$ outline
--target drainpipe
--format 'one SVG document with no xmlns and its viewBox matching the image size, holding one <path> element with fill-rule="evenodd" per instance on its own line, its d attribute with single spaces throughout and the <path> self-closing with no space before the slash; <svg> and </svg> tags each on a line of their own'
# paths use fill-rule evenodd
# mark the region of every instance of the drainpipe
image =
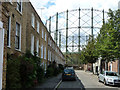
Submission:
<svg viewBox="0 0 120 90">
<path fill-rule="evenodd" d="M 118 59 L 118 76 L 120 72 L 119 71 L 119 64 L 120 66 L 119 62 L 120 64 L 120 59 Z"/>
<path fill-rule="evenodd" d="M 0 90 L 2 90 L 2 82 L 3 68 L 3 57 L 4 53 L 3 55 L 4 49 L 4 33 L 3 24 L 0 20 Z"/>
</svg>

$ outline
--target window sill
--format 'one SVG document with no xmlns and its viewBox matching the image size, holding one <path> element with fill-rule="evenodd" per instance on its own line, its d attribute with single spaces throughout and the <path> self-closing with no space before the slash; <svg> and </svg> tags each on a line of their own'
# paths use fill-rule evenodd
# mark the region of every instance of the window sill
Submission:
<svg viewBox="0 0 120 90">
<path fill-rule="evenodd" d="M 13 2 L 8 2 L 12 5 L 13 5 Z"/>
<path fill-rule="evenodd" d="M 7 46 L 7 48 L 11 48 L 11 46 Z"/>
<path fill-rule="evenodd" d="M 14 49 L 17 51 L 21 52 L 21 50 L 19 49 Z"/>
<path fill-rule="evenodd" d="M 36 32 L 39 34 L 40 34 L 38 31 Z"/>
<path fill-rule="evenodd" d="M 33 26 L 31 25 L 34 30 L 35 30 L 35 26 Z"/>
</svg>

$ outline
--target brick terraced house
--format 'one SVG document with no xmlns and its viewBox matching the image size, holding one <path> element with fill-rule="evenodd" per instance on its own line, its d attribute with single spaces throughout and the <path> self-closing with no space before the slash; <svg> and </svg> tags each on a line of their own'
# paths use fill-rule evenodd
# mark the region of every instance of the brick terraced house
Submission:
<svg viewBox="0 0 120 90">
<path fill-rule="evenodd" d="M 44 69 L 46 70 L 48 65 L 52 62 L 56 60 L 57 64 L 63 64 L 64 66 L 65 62 L 64 56 L 63 54 L 52 38 L 46 27 L 41 20 L 41 19 L 36 11 L 32 5 L 31 2 L 23 2 L 20 0 L 22 2 L 0 2 L 0 90 L 6 87 L 6 74 L 7 56 L 7 52 L 8 54 L 12 54 L 23 55 L 28 49 L 33 55 L 36 50 L 38 57 L 39 57 L 43 60 L 41 61 Z"/>
</svg>

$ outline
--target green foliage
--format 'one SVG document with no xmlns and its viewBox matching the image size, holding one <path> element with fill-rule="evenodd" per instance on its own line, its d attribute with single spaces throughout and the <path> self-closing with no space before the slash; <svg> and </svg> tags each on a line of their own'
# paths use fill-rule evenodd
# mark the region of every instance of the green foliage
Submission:
<svg viewBox="0 0 120 90">
<path fill-rule="evenodd" d="M 51 64 L 47 67 L 46 75 L 47 79 L 49 77 L 52 77 L 54 72 L 54 70 Z"/>
<path fill-rule="evenodd" d="M 103 60 L 107 60 L 108 61 L 116 59 L 114 58 L 119 58 L 120 56 L 120 10 L 115 11 L 109 10 L 108 14 L 109 18 L 107 22 L 101 27 L 100 32 L 100 33 L 97 38 L 93 40 L 89 39 L 88 44 L 83 49 L 81 52 L 80 57 L 84 63 L 89 63 L 87 62 L 91 63 L 95 62 L 97 59 L 97 58 L 101 56 Z"/>
<path fill-rule="evenodd" d="M 54 60 L 53 63 L 51 63 L 47 68 L 46 75 L 47 79 L 49 77 L 55 76 L 62 72 L 64 69 L 63 65 L 61 64 L 59 64 L 57 68 L 56 63 Z"/>
<path fill-rule="evenodd" d="M 35 55 L 33 56 L 28 50 L 27 52 L 25 55 L 18 57 L 20 56 L 12 55 L 8 55 L 8 60 L 7 67 L 8 65 L 7 69 L 8 67 L 7 74 L 7 88 L 28 88 L 32 87 L 38 83 L 41 83 L 43 81 L 44 77 L 44 71 L 42 67 L 40 66 L 41 62 L 40 63 L 41 59 Z M 10 58 L 12 57 L 14 56 L 14 58 Z"/>
<path fill-rule="evenodd" d="M 61 73 L 64 69 L 63 65 L 62 64 L 58 64 L 58 66 Z"/>
<path fill-rule="evenodd" d="M 87 44 L 82 50 L 80 54 L 80 58 L 82 63 L 86 64 L 87 63 L 93 63 L 97 60 L 98 56 L 96 49 L 96 44 L 95 40 L 91 37 L 90 36 L 88 43 Z"/>
<path fill-rule="evenodd" d="M 107 61 L 112 60 L 114 60 L 114 58 L 119 58 L 120 52 L 120 38 L 119 40 L 120 36 L 120 10 L 115 11 L 109 10 L 108 16 L 111 18 L 107 20 L 109 21 L 103 25 L 100 31 L 100 41 L 97 40 L 97 42 L 103 43 L 101 44 L 100 45 L 100 54 L 104 60 L 109 60 Z"/>
<path fill-rule="evenodd" d="M 5 76 L 7 76 L 6 80 L 7 84 L 6 82 L 7 88 L 6 86 L 7 90 L 9 87 L 9 90 L 16 89 L 17 88 L 21 88 L 21 84 L 20 81 L 21 80 L 20 73 L 19 74 L 20 63 L 19 59 L 15 58 L 13 54 L 12 56 L 8 55 L 9 59 L 8 57 L 7 66 L 7 75 Z"/>
</svg>

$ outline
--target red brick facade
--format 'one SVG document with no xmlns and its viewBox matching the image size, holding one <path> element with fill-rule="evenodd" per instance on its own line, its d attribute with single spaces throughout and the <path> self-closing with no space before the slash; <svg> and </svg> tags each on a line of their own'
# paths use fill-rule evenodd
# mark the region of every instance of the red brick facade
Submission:
<svg viewBox="0 0 120 90">
<path fill-rule="evenodd" d="M 119 60 L 114 60 L 116 61 L 112 61 L 108 63 L 108 69 L 109 71 L 113 71 L 118 72 L 118 69 L 120 73 L 120 70 L 119 69 L 120 67 Z M 119 67 L 118 66 L 119 64 Z"/>
</svg>

